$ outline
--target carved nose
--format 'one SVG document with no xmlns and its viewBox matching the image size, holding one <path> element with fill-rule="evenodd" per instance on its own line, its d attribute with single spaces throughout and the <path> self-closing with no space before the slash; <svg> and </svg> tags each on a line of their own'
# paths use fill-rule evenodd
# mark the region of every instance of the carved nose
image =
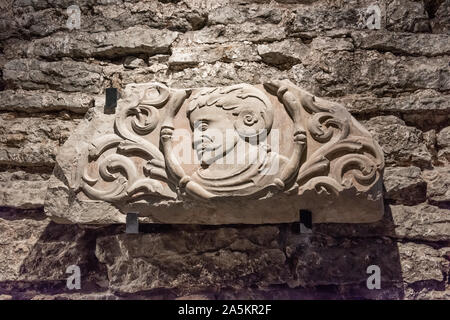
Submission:
<svg viewBox="0 0 450 320">
<path fill-rule="evenodd" d="M 213 142 L 213 139 L 207 135 L 203 134 L 199 136 L 197 136 L 197 138 L 193 141 L 197 142 L 198 141 L 200 143 L 209 143 Z"/>
</svg>

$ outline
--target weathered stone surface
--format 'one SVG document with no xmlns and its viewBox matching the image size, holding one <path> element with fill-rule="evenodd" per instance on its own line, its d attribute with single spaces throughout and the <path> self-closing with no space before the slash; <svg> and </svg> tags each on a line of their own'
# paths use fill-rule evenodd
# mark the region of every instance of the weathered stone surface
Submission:
<svg viewBox="0 0 450 320">
<path fill-rule="evenodd" d="M 290 26 L 289 32 L 294 34 L 305 33 L 311 36 L 323 31 L 333 31 L 339 29 L 366 29 L 366 19 L 369 15 L 366 12 L 370 4 L 369 2 L 366 7 L 353 4 L 342 5 L 329 3 L 327 7 L 323 6 L 323 4 L 317 8 L 305 7 L 294 10 L 294 17 Z M 382 21 L 382 27 L 384 27 L 384 23 Z"/>
<path fill-rule="evenodd" d="M 403 285 L 427 281 L 443 282 L 448 263 L 439 251 L 431 247 L 410 242 L 397 244 L 389 239 L 356 239 L 342 238 L 336 239 L 319 235 L 296 235 L 284 229 L 280 231 L 276 227 L 240 228 L 218 228 L 208 230 L 190 229 L 173 229 L 161 234 L 156 233 L 143 235 L 139 237 L 131 235 L 120 235 L 97 238 L 96 257 L 106 265 L 111 288 L 117 292 L 137 293 L 162 287 L 171 289 L 179 295 L 194 294 L 206 289 L 210 292 L 221 292 L 232 283 L 239 286 L 266 288 L 270 286 L 286 284 L 293 288 L 311 288 L 316 286 L 349 285 L 364 284 L 360 289 L 360 295 L 369 295 L 369 290 L 364 287 L 367 278 L 366 268 L 373 263 L 381 268 L 382 288 L 400 291 Z M 285 242 L 279 243 L 280 233 Z M 405 278 L 404 272 L 409 273 Z"/>
<path fill-rule="evenodd" d="M 420 281 L 443 281 L 449 265 L 447 261 L 442 257 L 439 251 L 427 246 L 411 242 L 401 243 L 395 243 L 388 239 L 365 240 L 342 238 L 319 238 L 314 240 L 306 239 L 300 241 L 294 239 L 295 244 L 287 245 L 286 250 L 288 258 L 294 266 L 294 279 L 298 278 L 290 285 L 312 286 L 345 283 L 365 283 L 367 276 L 366 270 L 369 265 L 376 265 L 381 268 L 381 288 L 394 287 L 406 283 L 412 283 Z M 349 255 L 348 252 L 360 252 L 356 255 Z M 301 239 L 300 235 L 292 238 Z M 347 272 L 342 272 L 343 268 Z M 404 276 L 406 271 L 408 275 Z"/>
<path fill-rule="evenodd" d="M 0 206 L 6 206 L 25 209 L 32 208 L 42 208 L 44 203 L 45 195 L 47 188 L 47 181 L 49 177 L 49 174 L 28 173 L 23 171 L 17 171 L 9 172 L 0 172 Z"/>
<path fill-rule="evenodd" d="M 99 93 L 103 85 L 104 78 L 101 74 L 102 68 L 97 65 L 80 62 L 70 61 L 72 60 L 53 62 L 46 62 L 33 59 L 18 59 L 9 61 L 4 67 L 3 72 L 3 78 L 12 83 L 14 87 L 30 90 L 41 89 L 48 89 L 65 91 L 70 92 L 82 92 Z"/>
<path fill-rule="evenodd" d="M 257 61 L 259 58 L 253 45 L 236 43 L 227 43 L 227 45 L 198 45 L 190 47 L 184 47 L 174 46 L 172 49 L 172 53 L 168 61 L 169 65 L 173 68 L 178 69 L 190 66 L 190 67 L 198 65 L 200 63 L 214 63 L 217 61 L 222 61 L 226 62 L 243 60 L 248 61 Z"/>
<path fill-rule="evenodd" d="M 420 128 L 430 128 L 447 124 L 449 120 L 450 106 L 450 96 L 443 95 L 434 90 L 429 89 L 427 90 L 420 90 L 413 94 L 409 94 L 398 96 L 394 98 L 390 97 L 384 97 L 368 96 L 363 94 L 359 95 L 352 95 L 334 99 L 336 101 L 343 104 L 351 113 L 357 117 L 367 118 L 381 114 L 392 114 L 399 115 L 406 122 Z M 432 149 L 436 149 L 433 141 Z"/>
<path fill-rule="evenodd" d="M 108 2 L 88 1 L 78 1 L 76 5 L 80 6 L 81 16 L 81 31 L 95 33 L 105 31 L 112 31 L 121 30 L 139 25 L 144 25 L 155 28 L 163 27 L 173 30 L 185 31 L 199 29 L 206 23 L 207 17 L 206 8 L 200 8 L 198 3 L 180 8 L 178 3 L 153 1 L 149 2 L 135 1 L 123 3 L 119 1 Z M 15 36 L 46 36 L 58 31 L 72 32 L 65 26 L 68 16 L 66 10 L 73 3 L 65 1 L 55 2 L 25 1 L 20 4 L 20 0 L 5 17 L 10 28 L 5 28 L 0 35 L 4 38 Z"/>
<path fill-rule="evenodd" d="M 450 0 L 427 1 L 411 0 L 361 0 L 339 1 L 318 0 L 234 1 L 204 0 L 167 1 L 97 1 L 93 0 L 61 1 L 0 0 L 0 206 L 10 206 L 0 210 L 0 299 L 233 299 L 449 299 L 450 256 L 448 222 L 449 209 L 448 190 L 450 89 L 449 70 Z M 380 222 L 360 224 L 313 224 L 313 234 L 291 234 L 296 225 L 208 227 L 199 228 L 141 224 L 141 232 L 151 232 L 129 237 L 123 234 L 123 226 L 93 229 L 50 223 L 40 210 L 16 208 L 40 208 L 55 154 L 79 119 L 94 103 L 100 111 L 105 103 L 104 88 L 114 86 L 122 93 L 126 84 L 156 81 L 177 88 L 233 85 L 240 82 L 254 84 L 285 78 L 315 94 L 343 104 L 358 119 L 367 124 L 383 146 L 389 166 L 385 171 L 385 216 Z M 82 291 L 75 293 L 66 289 L 66 266 L 74 263 L 81 264 Z M 381 290 L 368 290 L 366 269 L 369 264 L 380 265 L 382 280 Z M 73 3 L 81 7 L 81 29 L 68 30 L 66 8 Z M 381 29 L 368 30 L 369 6 L 375 4 L 381 8 Z M 155 256 L 144 252 L 148 243 L 157 243 Z M 159 281 L 169 286 L 147 290 Z M 63 187 L 55 192 L 62 199 L 67 196 Z M 101 223 L 110 218 L 106 209 Z M 95 255 L 96 241 L 101 264 Z"/>
<path fill-rule="evenodd" d="M 324 300 L 341 299 L 358 300 L 363 299 L 376 300 L 391 299 L 395 300 L 403 298 L 403 290 L 400 285 L 385 287 L 378 290 L 368 290 L 365 283 L 356 284 L 346 284 L 332 285 L 313 287 L 299 287 L 293 288 L 276 286 L 276 289 L 257 289 L 247 288 L 239 291 L 233 290 L 224 290 L 217 295 L 217 299 L 222 299 L 231 300 L 235 299 L 248 300 Z"/>
<path fill-rule="evenodd" d="M 80 125 L 59 153 L 56 167 L 49 185 L 46 208 L 47 214 L 62 223 L 123 223 L 127 212 L 137 212 L 142 222 L 156 223 L 209 224 L 215 225 L 236 223 L 259 224 L 293 222 L 298 220 L 298 210 L 307 209 L 313 212 L 313 222 L 339 222 L 360 223 L 377 221 L 383 214 L 381 176 L 384 165 L 382 151 L 369 134 L 343 107 L 312 95 L 286 80 L 277 80 L 256 86 L 241 84 L 220 88 L 171 89 L 161 84 L 153 83 L 128 85 L 125 89 L 116 114 L 104 114 L 102 106 L 96 108 Z M 331 130 L 329 123 L 337 126 Z"/>
<path fill-rule="evenodd" d="M 368 239 L 333 238 L 320 235 L 314 235 L 307 237 L 301 235 L 289 234 L 286 246 L 286 254 L 292 267 L 293 278 L 289 284 L 292 287 L 311 287 L 323 285 L 356 284 L 365 284 L 367 277 L 367 267 L 371 265 L 378 265 L 381 269 L 381 279 L 382 287 L 394 287 L 401 284 L 400 259 L 397 245 L 389 239 L 377 239 L 373 241 Z M 366 286 L 360 291 L 365 292 L 369 291 Z M 358 254 L 349 254 L 349 252 L 358 252 Z"/>
<path fill-rule="evenodd" d="M 222 6 L 214 9 L 208 13 L 208 25 L 223 24 L 223 25 L 234 24 L 239 24 L 247 22 L 261 23 L 266 24 L 270 23 L 273 24 L 277 24 L 281 22 L 283 13 L 281 8 L 270 8 L 263 5 L 257 7 L 255 6 L 250 7 L 240 6 L 229 6 Z"/>
<path fill-rule="evenodd" d="M 447 281 L 439 281 L 439 277 L 438 279 L 421 281 L 407 285 L 405 289 L 405 299 L 411 299 L 434 300 L 447 300 L 450 296 L 450 287 Z M 439 267 L 442 271 L 444 275 L 448 275 L 450 270 L 450 266 L 448 262 L 450 255 L 450 247 L 444 247 L 438 250 L 440 257 L 444 259 Z M 438 255 L 434 254 L 435 258 Z"/>
<path fill-rule="evenodd" d="M 445 0 L 439 3 L 441 4 L 439 5 L 434 13 L 434 17 L 431 21 L 432 31 L 435 33 L 439 33 L 450 34 L 450 2 L 449 0 Z"/>
<path fill-rule="evenodd" d="M 420 168 L 413 166 L 408 167 L 387 167 L 384 172 L 384 184 L 386 192 L 385 195 L 385 199 L 393 200 L 399 203 L 410 204 L 415 204 L 423 202 L 426 200 L 426 184 L 422 177 Z"/>
<path fill-rule="evenodd" d="M 133 56 L 129 56 L 124 59 L 124 63 L 123 64 L 125 68 L 133 69 L 147 66 L 144 60 Z"/>
<path fill-rule="evenodd" d="M 105 286 L 106 275 L 105 271 L 95 258 L 94 254 L 96 237 L 106 231 L 102 229 L 94 230 L 86 229 L 76 226 L 69 227 L 52 223 L 45 219 L 46 228 L 39 233 L 39 238 L 33 245 L 27 253 L 21 264 L 17 280 L 29 282 L 46 281 L 51 281 L 55 283 L 55 287 L 61 291 L 57 284 L 63 287 L 63 291 L 71 291 L 65 289 L 67 277 L 66 271 L 69 266 L 76 265 L 80 267 L 81 276 L 81 288 L 88 291 L 93 289 L 98 290 Z M 108 231 L 114 233 L 113 227 Z"/>
<path fill-rule="evenodd" d="M 300 63 L 303 57 L 308 54 L 309 48 L 305 45 L 300 42 L 296 41 L 292 41 L 284 40 L 284 41 L 258 45 L 257 49 L 259 55 L 265 63 L 278 66 L 286 69 L 295 64 Z"/>
<path fill-rule="evenodd" d="M 210 4 L 200 3 L 196 2 L 192 4 L 188 2 L 181 6 L 176 2 L 168 1 L 161 2 L 157 1 L 143 2 L 139 0 L 134 2 L 116 2 L 107 4 L 95 2 L 93 3 L 94 7 L 93 13 L 88 12 L 87 23 L 83 27 L 82 31 L 91 31 L 118 30 L 138 25 L 144 25 L 156 28 L 164 27 L 171 30 L 182 31 L 195 30 L 204 26 L 207 20 L 207 12 L 208 6 L 215 6 L 215 3 Z"/>
<path fill-rule="evenodd" d="M 439 283 L 434 285 L 429 285 L 424 288 L 418 290 L 414 290 L 414 288 L 407 288 L 405 291 L 405 299 L 412 300 L 443 300 L 448 301 L 450 298 L 450 289 L 444 287 L 446 286 Z"/>
<path fill-rule="evenodd" d="M 2 262 L 0 265 L 0 282 L 18 280 L 21 276 L 22 270 L 22 266 L 27 257 L 33 249 L 41 234 L 47 226 L 49 221 L 41 211 L 31 210 L 22 211 L 20 214 L 16 214 L 13 209 L 0 208 L 0 244 L 0 258 Z"/>
<path fill-rule="evenodd" d="M 277 77 L 286 78 L 291 78 L 287 70 L 280 71 L 276 66 L 270 66 L 260 62 L 235 61 L 229 62 L 225 62 L 231 59 L 240 59 L 234 55 L 234 49 L 242 49 L 247 53 L 254 54 L 246 50 L 252 47 L 242 46 L 237 48 L 220 49 L 218 52 L 224 52 L 223 56 L 216 55 L 216 51 L 207 53 L 192 49 L 185 57 L 183 53 L 174 60 L 175 64 L 170 67 L 168 62 L 169 56 L 163 55 L 149 57 L 149 67 L 130 70 L 121 65 L 109 64 L 103 67 L 104 77 L 110 79 L 115 75 L 120 75 L 120 85 L 123 86 L 134 83 L 157 82 L 166 83 L 172 87 L 176 88 L 216 86 L 222 86 L 233 85 L 237 83 L 247 83 L 256 84 L 266 82 Z M 199 55 L 203 55 L 204 53 L 208 59 L 214 57 L 222 60 L 211 64 L 202 62 Z M 185 63 L 182 59 L 186 59 L 189 63 Z M 255 59 L 261 59 L 256 54 Z"/>
<path fill-rule="evenodd" d="M 3 91 L 0 91 L 0 99 L 2 103 L 0 106 L 0 111 L 13 111 L 31 113 L 40 112 L 67 111 L 84 114 L 89 108 L 94 106 L 94 99 L 93 97 L 83 93 L 77 93 L 71 94 L 55 91 L 34 91 L 12 90 L 7 90 Z"/>
<path fill-rule="evenodd" d="M 416 165 L 420 167 L 426 167 L 430 166 L 432 158 L 424 143 L 423 133 L 418 129 L 405 125 L 404 121 L 394 116 L 379 116 L 363 122 L 364 124 L 378 142 L 383 150 L 385 155 L 385 160 L 387 164 L 401 166 Z"/>
<path fill-rule="evenodd" d="M 331 237 L 368 238 L 372 238 L 389 237 L 393 239 L 399 239 L 411 241 L 438 241 L 445 242 L 449 240 L 449 210 L 434 206 L 426 203 L 423 203 L 415 206 L 386 204 L 385 216 L 381 221 L 369 224 L 319 224 L 313 225 L 313 232 L 326 235 Z"/>
<path fill-rule="evenodd" d="M 436 167 L 432 170 L 425 171 L 423 175 L 425 180 L 427 183 L 427 198 L 434 203 L 449 204 L 450 206 L 450 169 L 447 165 L 446 167 Z"/>
<path fill-rule="evenodd" d="M 357 48 L 362 49 L 377 50 L 381 52 L 391 52 L 396 54 L 426 56 L 430 57 L 450 54 L 450 35 L 442 34 L 426 34 L 420 33 L 416 34 L 412 33 L 386 32 L 382 33 L 376 32 L 352 32 L 352 37 Z"/>
<path fill-rule="evenodd" d="M 286 38 L 286 32 L 283 26 L 275 26 L 268 24 L 258 25 L 251 22 L 245 22 L 241 24 L 233 24 L 225 26 L 221 25 L 216 25 L 203 28 L 197 31 L 190 31 L 180 36 L 180 45 L 189 44 L 210 44 L 243 41 L 247 41 L 255 43 L 279 41 Z"/>
<path fill-rule="evenodd" d="M 39 294 L 31 296 L 31 300 L 95 300 L 93 301 L 100 300 L 119 300 L 120 298 L 110 293 L 103 293 L 73 293 L 51 294 Z"/>
<path fill-rule="evenodd" d="M 232 63 L 217 62 L 213 64 L 201 64 L 197 67 L 193 68 L 187 68 L 173 73 L 171 78 L 167 79 L 170 84 L 175 87 L 187 87 L 210 86 L 224 86 L 239 83 L 251 83 L 255 84 L 265 82 L 277 76 L 284 78 L 289 78 L 286 71 L 281 72 L 278 68 L 255 62 L 247 62 L 241 61 Z M 155 80 L 168 78 L 161 74 L 165 72 L 159 72 Z M 129 82 L 133 79 L 129 77 Z"/>
<path fill-rule="evenodd" d="M 438 250 L 426 245 L 408 242 L 404 243 L 399 242 L 398 246 L 401 262 L 403 281 L 408 284 L 423 281 L 432 281 L 441 282 L 445 280 L 444 273 L 448 273 L 449 262 L 443 258 Z"/>
<path fill-rule="evenodd" d="M 204 290 L 220 292 L 233 283 L 236 290 L 243 287 L 256 286 L 263 288 L 271 285 L 287 283 L 292 287 L 311 287 L 315 286 L 365 283 L 367 276 L 366 267 L 372 263 L 381 266 L 383 289 L 400 285 L 404 281 L 411 284 L 426 281 L 443 281 L 443 276 L 448 264 L 439 251 L 427 246 L 408 243 L 397 246 L 395 242 L 352 239 L 334 239 L 330 237 L 295 235 L 286 230 L 271 226 L 261 227 L 200 229 L 196 228 L 169 228 L 165 231 L 141 235 L 119 235 L 103 236 L 98 231 L 86 233 L 78 229 L 68 232 L 67 226 L 50 225 L 23 260 L 18 272 L 2 273 L 10 279 L 18 276 L 25 280 L 63 280 L 66 264 L 80 263 L 82 270 L 102 270 L 89 264 L 91 260 L 85 253 L 87 248 L 91 247 L 93 236 L 98 235 L 96 257 L 107 267 L 109 287 L 116 292 L 129 293 L 162 288 L 173 289 L 179 296 Z M 104 281 L 98 274 L 90 273 L 87 281 L 82 284 L 105 286 Z M 48 256 L 51 252 L 54 258 L 46 261 L 45 266 L 33 263 L 37 257 Z M 401 266 L 411 275 L 405 278 L 400 272 Z M 98 299 L 115 298 L 111 295 L 99 294 Z M 369 295 L 368 289 L 360 288 L 360 295 Z M 287 237 L 285 248 L 279 241 Z M 37 295 L 36 299 L 51 298 Z M 70 297 L 61 294 L 62 299 Z"/>
<path fill-rule="evenodd" d="M 123 30 L 111 32 L 85 33 L 77 33 L 69 37 L 65 34 L 57 35 L 37 40 L 31 43 L 27 51 L 29 57 L 37 56 L 47 58 L 70 57 L 103 57 L 116 58 L 121 56 L 137 54 L 144 54 L 151 55 L 168 53 L 172 43 L 179 33 L 166 30 L 153 29 L 137 26 Z"/>
<path fill-rule="evenodd" d="M 450 162 L 450 126 L 443 128 L 437 135 L 437 145 L 439 150 L 438 151 L 438 157 L 443 160 Z"/>
<path fill-rule="evenodd" d="M 51 223 L 45 216 L 41 210 L 22 210 L 0 207 L 0 258 L 2 262 L 0 266 L 0 289 L 2 293 L 9 295 L 14 299 L 52 299 L 70 299 L 71 294 L 74 299 L 81 299 L 85 296 L 92 299 L 104 299 L 113 298 L 107 292 L 106 270 L 99 264 L 94 255 L 95 247 L 95 238 L 105 234 L 113 234 L 117 232 L 112 228 L 85 229 L 75 226 L 70 227 Z M 72 265 L 78 265 L 81 270 L 81 290 L 74 292 L 66 288 L 67 268 Z"/>
<path fill-rule="evenodd" d="M 11 37 L 32 36 L 46 36 L 57 31 L 66 29 L 66 24 L 67 16 L 62 13 L 60 9 L 50 8 L 42 10 L 33 10 L 33 8 L 26 5 L 20 8 L 2 8 L 2 23 L 0 23 L 0 39 L 7 39 Z"/>
<path fill-rule="evenodd" d="M 428 17 L 424 7 L 424 2 L 411 0 L 394 0 L 387 3 L 386 12 L 387 19 L 386 28 L 392 31 L 421 32 L 430 32 L 430 27 L 428 21 Z"/>
<path fill-rule="evenodd" d="M 313 38 L 310 44 L 310 48 L 315 51 L 311 53 L 314 54 L 320 52 L 328 52 L 349 51 L 354 51 L 355 47 L 353 42 L 351 38 L 340 38 L 342 37 L 337 38 L 329 37 L 319 36 L 314 38 Z"/>
<path fill-rule="evenodd" d="M 450 241 L 450 209 L 441 209 L 441 208 L 426 204 L 421 204 L 416 206 L 391 205 L 392 219 L 395 226 L 395 236 L 401 238 L 412 240 L 441 241 Z"/>
<path fill-rule="evenodd" d="M 439 163 L 435 160 L 436 157 L 436 131 L 433 129 L 423 132 L 423 136 L 425 145 L 429 151 L 432 154 L 433 160 L 432 159 L 433 164 Z M 405 121 L 410 121 L 408 117 L 405 117 Z"/>
<path fill-rule="evenodd" d="M 52 167 L 59 148 L 66 140 L 78 123 L 78 119 L 70 119 L 70 117 L 66 120 L 55 118 L 51 116 L 41 118 L 35 117 L 20 117 L 13 113 L 2 113 L 0 116 L 0 147 L 0 164 L 4 165 L 33 166 L 41 166 Z"/>
<path fill-rule="evenodd" d="M 448 57 L 399 57 L 389 53 L 381 53 L 376 51 L 356 50 L 352 52 L 348 51 L 328 52 L 316 52 L 312 54 L 300 64 L 293 66 L 291 70 L 293 77 L 297 84 L 308 89 L 321 96 L 342 96 L 352 94 L 366 94 L 369 90 L 377 95 L 385 95 L 399 92 L 432 89 L 440 91 L 450 90 L 450 72 L 448 66 Z"/>
<path fill-rule="evenodd" d="M 383 261 L 377 262 L 386 267 L 383 274 L 385 283 L 401 281 L 398 272 L 398 253 L 395 245 L 386 243 L 381 247 L 375 243 L 357 241 L 325 239 L 319 237 L 289 236 L 288 245 L 285 249 L 278 243 L 279 231 L 277 227 L 254 227 L 250 228 L 221 228 L 210 230 L 172 230 L 163 234 L 149 234 L 139 237 L 126 235 L 98 238 L 96 254 L 100 261 L 106 265 L 111 286 L 115 291 L 128 292 L 138 292 L 163 287 L 172 289 L 184 295 L 207 289 L 214 292 L 219 292 L 228 287 L 230 283 L 239 286 L 262 288 L 285 283 L 292 287 L 308 287 L 316 285 L 328 285 L 346 283 L 358 283 L 366 279 L 366 266 L 372 261 L 362 258 L 368 254 L 374 258 L 378 256 L 377 248 L 383 248 Z M 364 251 L 360 260 L 354 256 L 342 254 L 351 250 Z M 353 267 L 353 272 L 340 273 L 338 267 Z M 150 246 L 151 250 L 142 250 L 146 246 Z M 164 250 L 164 255 L 158 254 Z M 330 269 L 330 264 L 336 267 Z"/>
<path fill-rule="evenodd" d="M 362 97 L 370 91 L 378 95 L 390 95 L 409 91 L 422 90 L 422 95 L 420 92 L 410 98 L 406 96 L 390 102 L 388 98 L 380 99 L 380 110 L 413 109 L 424 108 L 424 110 L 441 110 L 440 118 L 448 108 L 448 99 L 437 92 L 448 89 L 450 82 L 450 78 L 446 71 L 447 61 L 441 57 L 437 57 L 425 59 L 420 57 L 396 57 L 388 53 L 383 54 L 375 52 L 358 51 L 354 52 L 345 51 L 321 53 L 313 50 L 311 54 L 305 55 L 303 61 L 287 70 L 280 70 L 287 65 L 268 65 L 257 62 L 261 58 L 256 55 L 251 44 L 242 44 L 238 45 L 234 42 L 215 44 L 199 44 L 182 40 L 175 46 L 173 56 L 169 57 L 174 70 L 167 72 L 170 64 L 163 62 L 151 63 L 149 67 L 140 68 L 132 71 L 117 65 L 109 65 L 103 69 L 106 78 L 110 78 L 112 74 L 119 74 L 123 85 L 136 82 L 160 81 L 178 87 L 192 87 L 235 84 L 240 82 L 259 83 L 267 81 L 274 77 L 279 78 L 289 78 L 295 83 L 319 95 L 326 96 L 342 96 L 354 93 Z M 372 112 L 377 112 L 377 104 L 371 104 Z M 374 79 L 368 83 L 367 78 Z M 293 45 L 296 41 L 289 41 Z"/>
<path fill-rule="evenodd" d="M 370 115 L 380 113 L 399 113 L 403 115 L 414 114 L 422 115 L 426 114 L 427 118 L 436 119 L 432 116 L 440 115 L 443 119 L 442 122 L 448 120 L 448 115 L 450 111 L 450 96 L 440 94 L 434 90 L 425 90 L 414 93 L 393 98 L 391 97 L 381 97 L 361 95 L 353 95 L 335 99 L 344 104 L 349 111 L 353 114 L 360 115 Z"/>
<path fill-rule="evenodd" d="M 285 265 L 286 257 L 277 244 L 279 232 L 278 227 L 264 226 L 247 228 L 223 228 L 207 230 L 173 230 L 167 233 L 153 234 L 147 234 L 139 236 L 127 235 L 121 235 L 98 238 L 97 242 L 96 255 L 100 262 L 106 265 L 108 272 L 109 285 L 113 290 L 130 293 L 160 288 L 176 289 L 186 294 L 203 289 L 214 290 L 231 286 L 243 287 L 252 285 L 265 286 L 272 284 L 282 283 L 284 278 L 288 277 L 288 270 Z"/>
</svg>

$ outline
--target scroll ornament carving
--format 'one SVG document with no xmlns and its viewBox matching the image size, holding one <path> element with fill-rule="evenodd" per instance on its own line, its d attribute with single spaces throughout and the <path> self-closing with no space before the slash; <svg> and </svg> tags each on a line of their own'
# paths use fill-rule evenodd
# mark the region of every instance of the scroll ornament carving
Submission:
<svg viewBox="0 0 450 320">
<path fill-rule="evenodd" d="M 171 193 L 166 190 L 160 182 L 168 180 L 165 168 L 164 156 L 158 147 L 146 140 L 145 136 L 151 133 L 157 126 L 160 120 L 159 109 L 165 105 L 169 98 L 169 89 L 158 85 L 145 91 L 144 96 L 137 105 L 131 104 L 119 110 L 114 123 L 115 134 L 110 134 L 96 138 L 89 147 L 89 161 L 98 161 L 98 176 L 94 178 L 88 173 L 87 166 L 83 170 L 81 189 L 91 198 L 112 202 L 125 200 L 131 201 L 143 193 L 150 195 L 171 196 Z M 139 154 L 146 162 L 141 168 L 128 157 L 134 154 Z M 108 183 L 109 187 L 95 188 L 100 179 Z M 115 152 L 107 154 L 100 161 L 99 156 L 115 147 Z"/>
</svg>

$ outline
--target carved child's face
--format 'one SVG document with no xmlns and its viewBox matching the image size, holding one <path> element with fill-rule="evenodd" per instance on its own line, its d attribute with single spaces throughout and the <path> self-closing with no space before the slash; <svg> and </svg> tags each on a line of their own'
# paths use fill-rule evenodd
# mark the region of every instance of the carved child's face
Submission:
<svg viewBox="0 0 450 320">
<path fill-rule="evenodd" d="M 190 115 L 190 121 L 193 129 L 194 137 L 194 141 L 193 146 L 197 153 L 202 165 L 209 165 L 221 158 L 234 149 L 239 138 L 239 136 L 234 127 L 234 117 L 228 112 L 214 105 L 213 105 L 195 109 Z"/>
</svg>

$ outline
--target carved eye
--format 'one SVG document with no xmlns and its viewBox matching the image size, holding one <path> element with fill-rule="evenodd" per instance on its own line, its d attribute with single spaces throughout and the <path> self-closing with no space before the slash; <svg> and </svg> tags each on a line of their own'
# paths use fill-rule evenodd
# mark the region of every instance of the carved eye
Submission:
<svg viewBox="0 0 450 320">
<path fill-rule="evenodd" d="M 199 122 L 198 126 L 197 127 L 198 130 L 201 131 L 206 131 L 208 128 L 208 124 L 205 122 Z"/>
</svg>

